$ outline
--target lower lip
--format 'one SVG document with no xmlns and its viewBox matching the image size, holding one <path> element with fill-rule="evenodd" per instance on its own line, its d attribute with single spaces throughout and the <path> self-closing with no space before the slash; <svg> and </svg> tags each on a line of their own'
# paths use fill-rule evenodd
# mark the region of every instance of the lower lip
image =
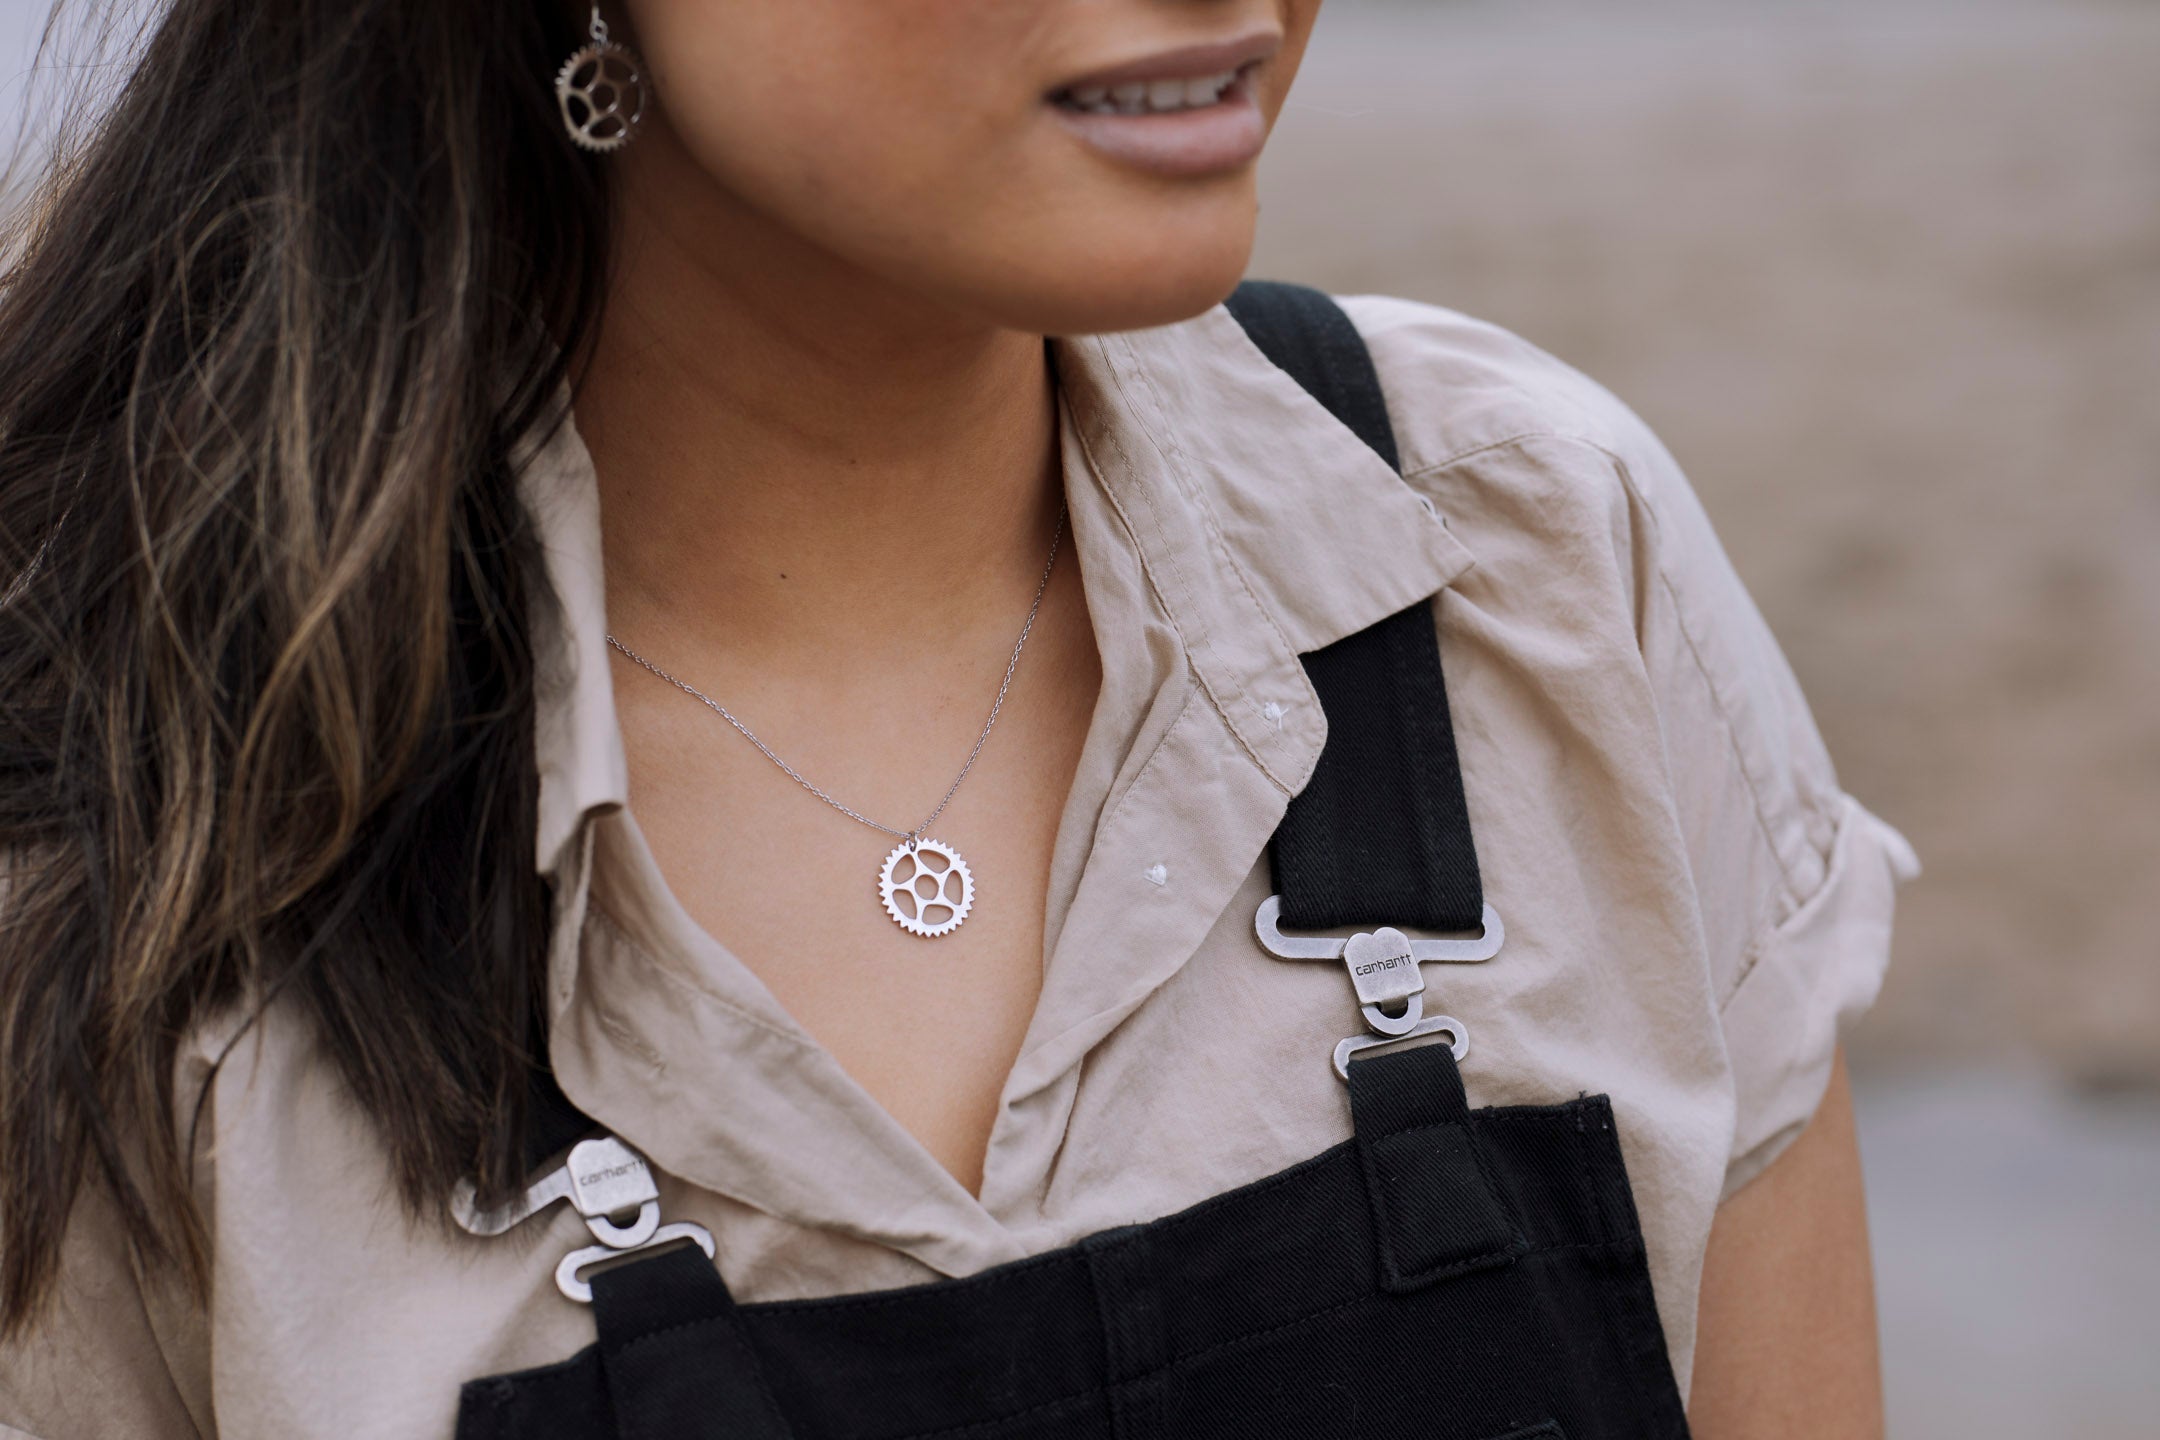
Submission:
<svg viewBox="0 0 2160 1440">
<path fill-rule="evenodd" d="M 1165 176 L 1195 177 L 1226 172 L 1249 164 L 1260 155 L 1266 137 L 1264 120 L 1252 90 L 1250 70 L 1240 76 L 1216 104 L 1186 110 L 1136 114 L 1107 114 L 1076 110 L 1049 101 L 1061 121 L 1086 144 L 1109 159 Z"/>
</svg>

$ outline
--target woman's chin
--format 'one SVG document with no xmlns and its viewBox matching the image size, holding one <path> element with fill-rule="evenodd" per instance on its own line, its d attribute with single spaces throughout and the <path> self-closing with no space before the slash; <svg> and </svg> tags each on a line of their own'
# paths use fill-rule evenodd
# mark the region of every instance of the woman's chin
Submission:
<svg viewBox="0 0 2160 1440">
<path fill-rule="evenodd" d="M 1242 222 L 1197 234 L 1188 229 L 1178 244 L 1135 245 L 1113 239 L 1037 252 L 1030 262 L 1005 274 L 995 294 L 983 296 L 978 306 L 1009 327 L 1059 335 L 1106 333 L 1152 328 L 1189 319 L 1222 302 L 1242 278 L 1251 255 L 1253 232 L 1249 210 Z"/>
</svg>

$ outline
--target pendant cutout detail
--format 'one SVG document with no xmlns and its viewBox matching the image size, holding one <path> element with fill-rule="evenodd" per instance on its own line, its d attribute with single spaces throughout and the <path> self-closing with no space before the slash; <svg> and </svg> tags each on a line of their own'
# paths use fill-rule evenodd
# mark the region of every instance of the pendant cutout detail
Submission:
<svg viewBox="0 0 2160 1440">
<path fill-rule="evenodd" d="M 571 139 L 586 150 L 604 154 L 621 148 L 634 137 L 644 117 L 647 99 L 647 82 L 631 50 L 604 38 L 604 31 L 597 31 L 593 42 L 572 55 L 557 74 L 555 87 L 564 123 Z"/>
<path fill-rule="evenodd" d="M 885 858 L 880 877 L 880 897 L 889 916 L 906 932 L 924 938 L 940 938 L 959 928 L 972 908 L 974 888 L 971 872 L 959 852 L 943 842 L 925 838 L 897 845 Z"/>
</svg>

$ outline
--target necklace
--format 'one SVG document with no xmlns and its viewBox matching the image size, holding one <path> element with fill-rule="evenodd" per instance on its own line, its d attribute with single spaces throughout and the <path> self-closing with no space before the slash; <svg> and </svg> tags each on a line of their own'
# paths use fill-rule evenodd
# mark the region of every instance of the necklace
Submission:
<svg viewBox="0 0 2160 1440">
<path fill-rule="evenodd" d="M 905 932 L 924 938 L 938 938 L 956 931 L 974 907 L 975 885 L 970 869 L 955 847 L 926 835 L 972 770 L 998 717 L 1044 597 L 1061 543 L 1067 517 L 1061 508 L 1048 558 L 986 719 L 957 775 L 931 811 L 912 829 L 904 830 L 881 823 L 846 805 L 806 778 L 758 737 L 751 728 L 712 697 L 664 669 L 608 633 L 605 642 L 634 663 L 711 709 L 757 748 L 771 762 L 813 796 L 848 818 L 899 840 L 882 862 L 878 889 L 884 910 Z"/>
</svg>

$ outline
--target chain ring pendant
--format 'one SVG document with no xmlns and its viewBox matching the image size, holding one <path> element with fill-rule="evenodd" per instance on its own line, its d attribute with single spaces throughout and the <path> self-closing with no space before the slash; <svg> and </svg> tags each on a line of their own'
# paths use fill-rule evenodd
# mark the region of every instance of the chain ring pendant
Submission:
<svg viewBox="0 0 2160 1440">
<path fill-rule="evenodd" d="M 898 844 L 885 858 L 880 877 L 880 896 L 888 916 L 906 932 L 924 938 L 938 938 L 952 933 L 963 923 L 972 908 L 974 893 L 973 875 L 957 850 L 941 841 L 923 838 Z"/>
<path fill-rule="evenodd" d="M 647 100 L 647 84 L 630 49 L 608 40 L 597 39 L 570 56 L 558 73 L 555 86 L 564 122 L 574 143 L 592 152 L 607 153 L 620 149 L 633 138 L 644 116 Z"/>
</svg>

